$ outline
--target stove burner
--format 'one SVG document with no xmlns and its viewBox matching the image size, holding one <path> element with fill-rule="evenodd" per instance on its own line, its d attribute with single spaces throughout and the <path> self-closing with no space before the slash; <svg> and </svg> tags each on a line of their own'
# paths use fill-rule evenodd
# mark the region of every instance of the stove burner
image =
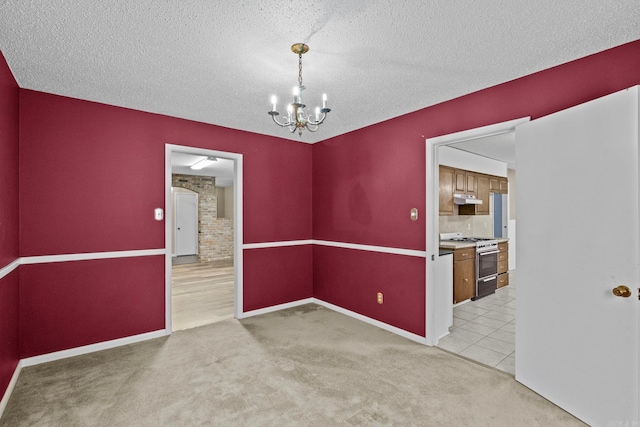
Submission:
<svg viewBox="0 0 640 427">
<path fill-rule="evenodd" d="M 441 241 L 466 242 L 475 243 L 477 252 L 480 252 L 493 250 L 497 250 L 497 240 L 493 238 L 464 237 L 459 233 L 444 233 L 440 235 Z"/>
<path fill-rule="evenodd" d="M 483 238 L 465 237 L 461 237 L 459 238 L 455 238 L 447 239 L 445 240 L 451 241 L 470 242 L 476 242 L 483 241 L 494 240 L 495 239 L 487 238 Z"/>
</svg>

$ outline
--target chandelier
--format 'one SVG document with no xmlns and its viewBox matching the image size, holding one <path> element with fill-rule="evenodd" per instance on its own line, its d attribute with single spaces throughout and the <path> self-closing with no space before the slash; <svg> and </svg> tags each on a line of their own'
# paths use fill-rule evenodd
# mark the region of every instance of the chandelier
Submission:
<svg viewBox="0 0 640 427">
<path fill-rule="evenodd" d="M 324 121 L 326 117 L 327 113 L 331 111 L 327 106 L 327 96 L 323 93 L 322 100 L 322 108 L 316 106 L 315 114 L 311 114 L 306 110 L 306 106 L 303 102 L 302 91 L 306 89 L 302 82 L 302 55 L 309 51 L 309 46 L 303 43 L 297 43 L 291 46 L 292 52 L 298 54 L 299 62 L 298 85 L 293 89 L 294 101 L 287 106 L 287 114 L 284 118 L 283 122 L 278 121 L 276 117 L 280 114 L 277 110 L 277 100 L 276 96 L 272 96 L 271 100 L 272 108 L 268 113 L 276 124 L 289 129 L 293 134 L 297 129 L 300 136 L 302 136 L 302 130 L 306 129 L 311 132 L 315 132 Z"/>
</svg>

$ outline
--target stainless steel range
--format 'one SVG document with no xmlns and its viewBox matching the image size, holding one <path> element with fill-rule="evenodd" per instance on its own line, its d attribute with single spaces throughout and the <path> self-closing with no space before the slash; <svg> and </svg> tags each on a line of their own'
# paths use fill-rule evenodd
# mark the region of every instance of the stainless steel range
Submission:
<svg viewBox="0 0 640 427">
<path fill-rule="evenodd" d="M 494 293 L 497 289 L 498 263 L 498 243 L 496 239 L 490 238 L 485 238 L 463 237 L 461 233 L 443 233 L 439 236 L 441 241 L 467 242 L 475 243 L 476 249 L 476 257 L 475 261 L 476 273 L 476 295 L 472 300 L 478 299 Z"/>
</svg>

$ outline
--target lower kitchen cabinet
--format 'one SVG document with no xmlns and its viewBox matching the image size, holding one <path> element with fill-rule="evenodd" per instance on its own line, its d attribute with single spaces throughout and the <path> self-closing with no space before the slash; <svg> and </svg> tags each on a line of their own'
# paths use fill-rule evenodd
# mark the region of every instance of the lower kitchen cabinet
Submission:
<svg viewBox="0 0 640 427">
<path fill-rule="evenodd" d="M 453 274 L 454 278 L 453 283 L 453 304 L 475 297 L 475 248 L 463 248 L 454 251 L 454 269 Z"/>
<path fill-rule="evenodd" d="M 508 241 L 503 243 L 499 243 L 498 248 L 499 251 L 498 256 L 498 279 L 497 288 L 500 288 L 509 285 L 508 260 Z"/>
<path fill-rule="evenodd" d="M 500 274 L 498 276 L 497 288 L 500 288 L 508 285 L 509 283 L 509 274 L 507 271 L 506 273 Z"/>
</svg>

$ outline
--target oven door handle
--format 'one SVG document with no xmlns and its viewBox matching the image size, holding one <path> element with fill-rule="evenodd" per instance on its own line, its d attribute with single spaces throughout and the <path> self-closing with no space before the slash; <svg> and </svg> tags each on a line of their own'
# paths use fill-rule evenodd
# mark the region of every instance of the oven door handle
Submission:
<svg viewBox="0 0 640 427">
<path fill-rule="evenodd" d="M 495 250 L 495 251 L 484 252 L 478 253 L 478 256 L 482 256 L 495 254 L 499 253 L 499 250 Z"/>
<path fill-rule="evenodd" d="M 493 276 L 491 277 L 490 277 L 481 281 L 486 282 L 492 281 L 497 279 L 497 276 Z"/>
</svg>

